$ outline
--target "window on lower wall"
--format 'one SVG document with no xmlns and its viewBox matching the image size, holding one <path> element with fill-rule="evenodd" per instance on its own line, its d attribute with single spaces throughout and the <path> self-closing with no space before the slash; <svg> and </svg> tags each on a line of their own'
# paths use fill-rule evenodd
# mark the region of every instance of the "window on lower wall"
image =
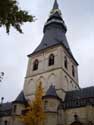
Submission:
<svg viewBox="0 0 94 125">
<path fill-rule="evenodd" d="M 47 110 L 48 108 L 48 101 L 46 99 L 44 102 L 44 110 Z"/>
<path fill-rule="evenodd" d="M 14 114 L 16 111 L 17 107 L 18 106 L 14 105 L 13 110 Z"/>
<path fill-rule="evenodd" d="M 8 121 L 6 119 L 4 122 L 4 125 L 8 125 Z"/>
</svg>

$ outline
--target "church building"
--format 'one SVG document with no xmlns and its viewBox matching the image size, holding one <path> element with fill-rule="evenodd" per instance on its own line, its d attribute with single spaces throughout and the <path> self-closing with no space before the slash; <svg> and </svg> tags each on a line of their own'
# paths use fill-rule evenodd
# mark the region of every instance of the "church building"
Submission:
<svg viewBox="0 0 94 125">
<path fill-rule="evenodd" d="M 78 75 L 78 64 L 76 60 L 73 55 L 68 43 L 66 36 L 67 28 L 63 19 L 62 14 L 60 10 L 58 5 L 57 0 L 55 0 L 53 7 L 47 20 L 44 26 L 43 31 L 44 34 L 42 39 L 39 45 L 34 51 L 34 52 L 28 55 L 28 63 L 26 75 L 23 89 L 16 99 L 12 102 L 4 103 L 1 102 L 0 107 L 0 125 L 25 125 L 18 120 L 17 116 L 20 116 L 22 112 L 25 108 L 28 102 L 33 100 L 36 86 L 40 81 L 42 83 L 45 93 L 43 97 L 45 112 L 47 115 L 47 117 L 44 125 L 94 125 L 94 87 L 80 88 L 79 84 Z"/>
</svg>

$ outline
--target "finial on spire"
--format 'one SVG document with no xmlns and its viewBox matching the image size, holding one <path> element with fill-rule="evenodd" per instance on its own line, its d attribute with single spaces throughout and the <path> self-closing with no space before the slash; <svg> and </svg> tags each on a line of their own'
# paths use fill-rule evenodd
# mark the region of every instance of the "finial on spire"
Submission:
<svg viewBox="0 0 94 125">
<path fill-rule="evenodd" d="M 55 0 L 53 7 L 53 10 L 58 9 L 58 5 L 57 0 Z"/>
<path fill-rule="evenodd" d="M 50 15 L 52 15 L 56 13 L 57 12 L 58 12 L 60 16 L 61 14 L 61 12 L 58 5 L 57 0 L 55 0 L 54 3 L 53 7 L 50 13 Z"/>
</svg>

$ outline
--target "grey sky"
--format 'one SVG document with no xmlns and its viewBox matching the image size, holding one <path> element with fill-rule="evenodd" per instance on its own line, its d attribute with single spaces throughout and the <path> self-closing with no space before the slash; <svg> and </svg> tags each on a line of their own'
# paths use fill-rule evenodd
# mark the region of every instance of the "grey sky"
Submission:
<svg viewBox="0 0 94 125">
<path fill-rule="evenodd" d="M 21 35 L 18 33 L 13 29 L 11 29 L 11 32 L 9 36 L 6 34 L 4 29 L 2 27 L 0 30 L 0 71 L 4 71 L 5 72 L 5 76 L 3 81 L 0 85 L 0 97 L 4 96 L 6 101 L 14 100 L 15 98 L 22 89 L 23 87 L 25 74 L 27 69 L 27 64 L 28 60 L 26 55 L 30 54 L 37 46 L 41 41 L 43 33 L 42 31 L 45 22 L 48 17 L 49 13 L 52 8 L 54 1 L 55 0 L 18 0 L 21 7 L 27 10 L 32 14 L 36 16 L 37 20 L 33 23 L 28 23 L 26 24 L 22 27 L 25 34 Z M 64 19 L 68 29 L 67 36 L 68 41 L 74 56 L 77 60 L 79 64 L 79 82 L 81 87 L 91 86 L 94 85 L 94 65 L 93 67 L 94 61 L 94 10 L 94 0 L 58 0 L 59 5 L 62 12 L 63 16 Z"/>
</svg>

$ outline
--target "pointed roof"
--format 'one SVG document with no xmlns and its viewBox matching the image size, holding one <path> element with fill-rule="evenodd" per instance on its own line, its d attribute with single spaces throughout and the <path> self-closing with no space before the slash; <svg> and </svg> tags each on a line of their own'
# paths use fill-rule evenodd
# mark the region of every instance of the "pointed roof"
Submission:
<svg viewBox="0 0 94 125">
<path fill-rule="evenodd" d="M 60 100 L 60 99 L 57 94 L 56 91 L 55 86 L 51 85 L 51 87 L 50 85 L 45 95 L 45 96 L 42 97 L 44 98 L 55 98 Z"/>
<path fill-rule="evenodd" d="M 58 5 L 57 0 L 55 0 L 53 7 L 53 10 L 58 9 Z"/>
<path fill-rule="evenodd" d="M 66 33 L 67 29 L 63 19 L 62 16 L 61 12 L 58 5 L 57 0 L 55 0 L 53 7 L 50 13 L 50 15 L 44 27 L 44 32 L 45 34 L 46 28 L 47 26 L 53 23 L 60 24 L 61 25 L 64 32 Z"/>
<path fill-rule="evenodd" d="M 32 54 L 31 54 L 27 56 L 32 56 L 30 55 L 35 54 L 39 52 L 47 49 L 58 45 L 62 45 L 70 55 L 73 59 L 78 66 L 78 64 L 76 60 L 75 60 L 73 56 L 67 40 L 66 35 L 67 30 L 64 20 L 63 20 L 61 12 L 58 5 L 57 0 L 55 0 L 54 4 L 49 17 L 44 26 L 43 33 L 44 31 L 44 35 L 41 42 Z"/>
<path fill-rule="evenodd" d="M 57 95 L 56 91 L 55 86 L 51 85 L 48 89 L 46 93 L 46 96 L 52 96 L 57 97 Z"/>
<path fill-rule="evenodd" d="M 23 104 L 27 103 L 27 99 L 26 101 L 23 91 L 20 92 L 20 93 L 15 100 L 15 101 L 12 102 L 15 103 L 19 103 Z"/>
<path fill-rule="evenodd" d="M 62 21 L 62 19 L 61 15 L 62 15 L 58 5 L 57 0 L 55 0 L 53 7 L 50 13 L 50 16 L 48 20 L 53 16 L 59 17 Z"/>
</svg>

